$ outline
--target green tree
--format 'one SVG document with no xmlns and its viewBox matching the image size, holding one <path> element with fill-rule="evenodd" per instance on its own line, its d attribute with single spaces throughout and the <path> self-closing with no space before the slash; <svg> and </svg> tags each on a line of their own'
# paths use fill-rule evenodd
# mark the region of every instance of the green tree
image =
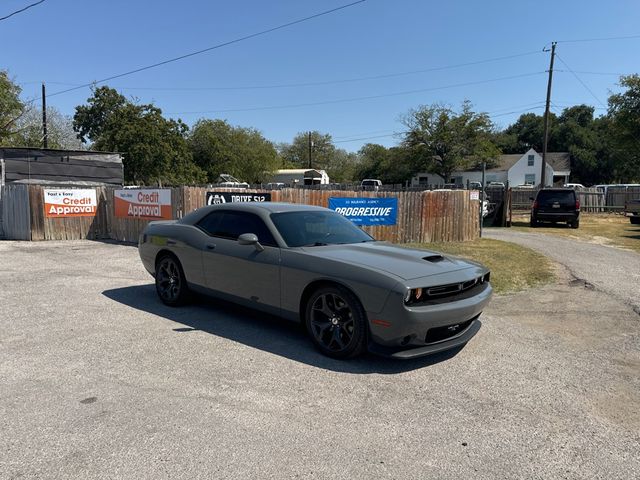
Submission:
<svg viewBox="0 0 640 480">
<path fill-rule="evenodd" d="M 53 106 L 47 106 L 47 140 L 48 148 L 77 150 L 82 148 L 82 142 L 78 139 L 73 127 L 73 122 L 71 117 L 63 114 Z M 16 132 L 13 136 L 12 145 L 24 147 L 42 148 L 43 142 L 42 114 L 40 110 L 34 109 L 30 109 L 24 113 L 17 122 L 17 127 Z"/>
<path fill-rule="evenodd" d="M 84 143 L 88 143 L 90 140 L 95 142 L 100 141 L 104 134 L 108 134 L 112 124 L 124 107 L 130 103 L 126 98 L 115 90 L 106 86 L 102 86 L 93 90 L 93 94 L 87 101 L 87 105 L 83 105 L 77 106 L 73 120 L 74 126 L 80 140 Z"/>
<path fill-rule="evenodd" d="M 311 131 L 311 159 L 310 161 L 309 132 L 300 132 L 294 138 L 291 144 L 281 144 L 279 153 L 286 164 L 290 165 L 294 168 L 314 168 L 327 170 L 332 163 L 336 152 L 336 148 L 333 144 L 331 135 L 327 134 L 323 134 L 317 131 Z"/>
<path fill-rule="evenodd" d="M 252 183 L 260 183 L 267 179 L 280 165 L 280 160 L 272 143 L 265 139 L 259 131 L 252 128 L 234 127 L 222 120 L 200 119 L 193 127 L 188 139 L 188 143 L 192 153 L 195 164 L 205 171 L 209 182 L 214 182 L 222 172 L 230 174 L 244 181 Z"/>
<path fill-rule="evenodd" d="M 202 183 L 205 179 L 204 172 L 194 165 L 185 137 L 189 129 L 181 120 L 165 119 L 160 109 L 150 104 L 138 105 L 129 101 L 114 90 L 107 87 L 100 87 L 94 91 L 87 104 L 76 107 L 73 123 L 79 138 L 84 142 L 93 141 L 92 149 L 123 152 L 125 182 L 139 184 L 165 184 Z"/>
<path fill-rule="evenodd" d="M 599 158 L 601 140 L 595 127 L 594 118 L 594 108 L 586 105 L 577 105 L 564 110 L 555 123 L 555 127 L 552 133 L 552 140 L 553 150 L 567 152 L 571 155 L 573 181 L 588 184 L 597 183 L 601 178 L 601 168 Z"/>
<path fill-rule="evenodd" d="M 498 134 L 496 139 L 499 147 L 504 153 L 521 154 L 532 148 L 539 152 L 543 151 L 544 131 L 544 116 L 533 113 L 526 113 L 521 115 L 516 122 L 508 127 L 502 132 Z M 549 131 L 553 133 L 557 118 L 553 113 L 550 113 L 549 122 Z M 551 142 L 548 146 L 548 151 L 555 151 Z"/>
<path fill-rule="evenodd" d="M 10 144 L 13 136 L 16 132 L 18 128 L 17 123 L 27 109 L 26 105 L 20 100 L 21 88 L 10 79 L 6 70 L 0 70 L 0 145 L 5 144 Z"/>
<path fill-rule="evenodd" d="M 326 167 L 326 170 L 331 182 L 345 183 L 346 182 L 352 182 L 357 179 L 356 172 L 360 159 L 356 153 L 348 152 L 343 149 L 336 149 L 329 163 Z"/>
<path fill-rule="evenodd" d="M 613 144 L 617 178 L 632 181 L 640 180 L 640 75 L 635 74 L 621 77 L 620 84 L 626 90 L 620 93 L 612 94 L 608 100 L 609 107 L 608 114 L 610 121 Z"/>
<path fill-rule="evenodd" d="M 335 147 L 330 134 L 324 134 L 318 131 L 312 131 L 309 136 L 309 132 L 300 132 L 294 138 L 291 144 L 283 143 L 278 146 L 280 162 L 286 168 L 309 168 L 325 170 L 332 182 L 351 182 L 357 177 L 357 171 L 360 160 L 359 155 Z"/>
<path fill-rule="evenodd" d="M 355 175 L 357 179 L 361 180 L 367 178 L 381 179 L 381 175 L 383 174 L 388 162 L 389 152 L 387 148 L 381 145 L 368 143 L 361 147 L 358 153 L 360 160 Z"/>
<path fill-rule="evenodd" d="M 388 149 L 382 145 L 374 144 L 366 144 L 359 150 L 360 161 L 356 174 L 358 179 L 371 178 L 379 179 L 386 184 L 403 184 L 410 179 L 413 174 L 420 170 L 419 160 L 421 157 L 421 152 L 415 152 L 414 149 L 403 146 L 392 147 Z"/>
<path fill-rule="evenodd" d="M 491 164 L 501 152 L 493 142 L 493 126 L 487 114 L 473 112 L 471 102 L 465 101 L 462 105 L 460 112 L 455 112 L 451 108 L 440 105 L 423 106 L 412 110 L 404 117 L 403 122 L 408 129 L 402 144 L 411 150 L 417 157 L 418 170 L 431 170 L 448 180 L 454 171 L 466 169 L 475 166 L 484 161 Z"/>
</svg>

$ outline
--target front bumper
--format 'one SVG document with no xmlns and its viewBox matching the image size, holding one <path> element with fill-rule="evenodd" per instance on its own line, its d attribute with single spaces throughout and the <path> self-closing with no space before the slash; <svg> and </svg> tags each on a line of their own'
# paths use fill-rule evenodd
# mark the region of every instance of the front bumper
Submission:
<svg viewBox="0 0 640 480">
<path fill-rule="evenodd" d="M 481 323 L 479 319 L 474 319 L 467 328 L 455 336 L 443 341 L 419 347 L 400 348 L 386 347 L 376 344 L 370 344 L 368 349 L 371 353 L 386 357 L 404 360 L 412 359 L 434 354 L 452 349 L 464 345 L 474 337 L 481 327 Z"/>
<path fill-rule="evenodd" d="M 469 341 L 477 332 L 481 325 L 478 318 L 492 296 L 492 289 L 490 283 L 485 283 L 480 290 L 467 297 L 433 304 L 417 306 L 406 306 L 400 293 L 393 292 L 389 297 L 383 310 L 374 314 L 369 313 L 370 337 L 369 350 L 373 353 L 399 358 L 412 358 L 438 352 L 457 347 Z"/>
</svg>

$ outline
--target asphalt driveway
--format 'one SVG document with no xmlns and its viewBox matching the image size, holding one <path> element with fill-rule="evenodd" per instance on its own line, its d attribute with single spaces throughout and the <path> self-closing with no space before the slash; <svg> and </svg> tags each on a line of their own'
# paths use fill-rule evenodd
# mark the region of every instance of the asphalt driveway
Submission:
<svg viewBox="0 0 640 480">
<path fill-rule="evenodd" d="M 575 280 L 589 283 L 594 288 L 601 291 L 627 305 L 640 314 L 640 254 L 612 246 L 593 243 L 538 233 L 528 233 L 505 229 L 494 228 L 485 230 L 484 236 L 500 240 L 516 243 L 538 251 L 558 263 L 566 267 L 573 276 Z"/>
<path fill-rule="evenodd" d="M 336 478 L 458 479 L 463 478 L 640 478 L 640 318 L 625 302 L 601 289 L 587 288 L 561 268 L 559 286 L 494 298 L 483 318 L 483 329 L 463 350 L 407 363 L 367 356 L 346 363 L 319 356 L 297 326 L 221 304 L 202 302 L 183 309 L 168 309 L 156 299 L 150 276 L 142 270 L 135 247 L 85 241 L 37 243 L 0 242 L 0 478 L 191 478 Z"/>
</svg>

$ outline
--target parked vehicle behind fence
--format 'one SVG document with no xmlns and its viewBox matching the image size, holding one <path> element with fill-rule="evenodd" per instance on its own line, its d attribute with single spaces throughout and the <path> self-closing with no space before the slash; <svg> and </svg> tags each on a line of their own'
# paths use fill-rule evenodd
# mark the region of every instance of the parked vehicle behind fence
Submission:
<svg viewBox="0 0 640 480">
<path fill-rule="evenodd" d="M 640 224 L 640 198 L 638 198 L 633 200 L 627 201 L 625 205 L 625 213 L 630 219 L 631 224 Z"/>
<path fill-rule="evenodd" d="M 365 179 L 361 181 L 361 186 L 363 190 L 376 191 L 380 190 L 379 189 L 382 185 L 382 181 L 378 179 Z"/>
<path fill-rule="evenodd" d="M 533 202 L 531 211 L 530 226 L 537 227 L 540 223 L 545 222 L 557 223 L 558 222 L 565 222 L 573 228 L 579 228 L 580 203 L 577 197 L 574 189 L 559 189 L 550 188 L 539 190 L 535 198 L 530 198 Z"/>
</svg>

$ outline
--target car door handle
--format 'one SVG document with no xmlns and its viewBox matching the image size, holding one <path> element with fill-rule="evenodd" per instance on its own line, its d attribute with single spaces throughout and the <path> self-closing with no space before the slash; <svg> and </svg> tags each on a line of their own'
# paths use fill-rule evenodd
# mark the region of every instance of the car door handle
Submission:
<svg viewBox="0 0 640 480">
<path fill-rule="evenodd" d="M 208 250 L 213 250 L 217 247 L 216 246 L 215 244 L 206 244 L 206 247 L 204 247 Z"/>
</svg>

